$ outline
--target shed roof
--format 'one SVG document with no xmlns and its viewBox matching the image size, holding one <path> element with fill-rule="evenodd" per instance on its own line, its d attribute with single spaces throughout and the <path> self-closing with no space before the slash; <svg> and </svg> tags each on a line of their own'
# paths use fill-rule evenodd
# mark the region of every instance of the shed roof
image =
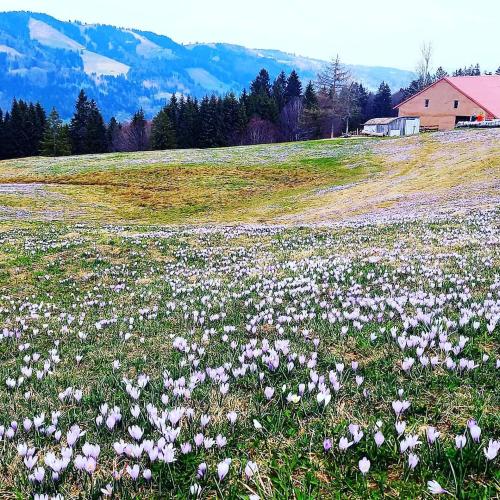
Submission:
<svg viewBox="0 0 500 500">
<path fill-rule="evenodd" d="M 428 89 L 438 84 L 443 81 L 447 82 L 466 97 L 470 99 L 487 112 L 495 117 L 500 118 L 500 75 L 483 75 L 481 76 L 469 76 L 447 77 L 435 82 L 418 93 L 412 96 L 396 106 L 396 108 L 409 101 Z"/>
<path fill-rule="evenodd" d="M 396 120 L 398 120 L 398 117 L 387 117 L 385 118 L 374 118 L 367 121 L 364 125 L 386 125 L 391 123 Z"/>
</svg>

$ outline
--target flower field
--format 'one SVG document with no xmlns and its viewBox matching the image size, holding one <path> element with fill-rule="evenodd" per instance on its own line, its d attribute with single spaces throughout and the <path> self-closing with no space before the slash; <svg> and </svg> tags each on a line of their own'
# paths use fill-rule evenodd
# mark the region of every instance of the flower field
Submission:
<svg viewBox="0 0 500 500">
<path fill-rule="evenodd" d="M 500 330 L 499 213 L 491 211 L 476 211 L 460 217 L 423 218 L 397 222 L 357 222 L 318 227 L 253 226 L 178 228 L 34 223 L 1 231 L 0 276 L 0 494 L 2 498 L 215 498 L 419 498 L 439 494 L 460 498 L 494 498 L 499 492 L 499 334 Z"/>
<path fill-rule="evenodd" d="M 178 151 L 0 162 L 0 499 L 135 498 L 307 499 L 428 498 L 436 495 L 463 500 L 497 498 L 500 494 L 500 289 L 499 130 L 433 134 L 396 140 L 327 141 L 205 151 Z"/>
</svg>

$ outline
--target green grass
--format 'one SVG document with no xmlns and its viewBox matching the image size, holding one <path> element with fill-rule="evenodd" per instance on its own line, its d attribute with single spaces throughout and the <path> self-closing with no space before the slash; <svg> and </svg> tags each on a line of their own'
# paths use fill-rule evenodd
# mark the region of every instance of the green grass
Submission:
<svg viewBox="0 0 500 500">
<path fill-rule="evenodd" d="M 430 199 L 437 207 L 449 204 L 450 197 L 456 199 L 456 190 L 464 187 L 491 197 L 496 189 L 494 182 L 499 173 L 500 148 L 492 131 L 462 131 L 450 136 L 464 139 L 450 141 L 447 135 L 434 134 L 400 139 L 342 139 L 204 150 L 183 150 L 109 154 L 61 158 L 32 158 L 0 162 L 0 205 L 8 218 L 30 220 L 70 220 L 91 221 L 104 220 L 121 223 L 167 223 L 308 222 L 357 216 L 379 209 L 392 209 L 417 196 Z"/>
<path fill-rule="evenodd" d="M 85 220 L 107 217 L 112 220 L 129 220 L 139 222 L 163 222 L 170 223 L 218 221 L 222 222 L 264 220 L 285 214 L 298 212 L 306 203 L 305 198 L 319 189 L 355 182 L 368 178 L 379 170 L 378 161 L 372 157 L 368 159 L 364 141 L 345 141 L 335 140 L 265 146 L 258 146 L 196 151 L 149 152 L 52 159 L 45 158 L 0 162 L 0 184 L 38 184 L 47 194 L 43 200 L 34 200 L 37 196 L 29 191 L 18 194 L 16 203 L 8 199 L 4 206 L 28 209 L 33 213 L 33 218 L 44 217 L 44 212 L 57 211 L 62 218 L 75 217 Z M 352 158 L 363 154 L 365 161 L 356 167 L 351 165 Z"/>
</svg>

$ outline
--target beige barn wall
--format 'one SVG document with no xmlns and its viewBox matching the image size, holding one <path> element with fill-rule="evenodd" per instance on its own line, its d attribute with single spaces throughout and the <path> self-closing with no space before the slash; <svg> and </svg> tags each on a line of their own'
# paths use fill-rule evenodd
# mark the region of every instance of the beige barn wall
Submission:
<svg viewBox="0 0 500 500">
<path fill-rule="evenodd" d="M 469 116 L 481 114 L 486 117 L 485 111 L 472 101 L 466 97 L 446 81 L 442 81 L 427 89 L 399 107 L 399 116 L 419 116 L 421 120 L 421 126 L 426 127 L 437 127 L 441 130 L 449 130 L 454 128 L 456 116 Z M 454 101 L 459 100 L 459 105 L 458 109 L 454 109 Z M 425 107 L 425 99 L 429 99 L 429 108 Z"/>
</svg>

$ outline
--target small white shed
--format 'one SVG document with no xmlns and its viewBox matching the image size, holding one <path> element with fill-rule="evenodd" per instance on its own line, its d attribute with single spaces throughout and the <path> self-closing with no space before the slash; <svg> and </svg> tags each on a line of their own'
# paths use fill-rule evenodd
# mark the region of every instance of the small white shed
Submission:
<svg viewBox="0 0 500 500">
<path fill-rule="evenodd" d="M 375 118 L 370 120 L 365 123 L 362 133 L 366 135 L 381 136 L 401 136 L 418 134 L 420 130 L 420 117 L 388 117 L 386 118 Z"/>
</svg>

